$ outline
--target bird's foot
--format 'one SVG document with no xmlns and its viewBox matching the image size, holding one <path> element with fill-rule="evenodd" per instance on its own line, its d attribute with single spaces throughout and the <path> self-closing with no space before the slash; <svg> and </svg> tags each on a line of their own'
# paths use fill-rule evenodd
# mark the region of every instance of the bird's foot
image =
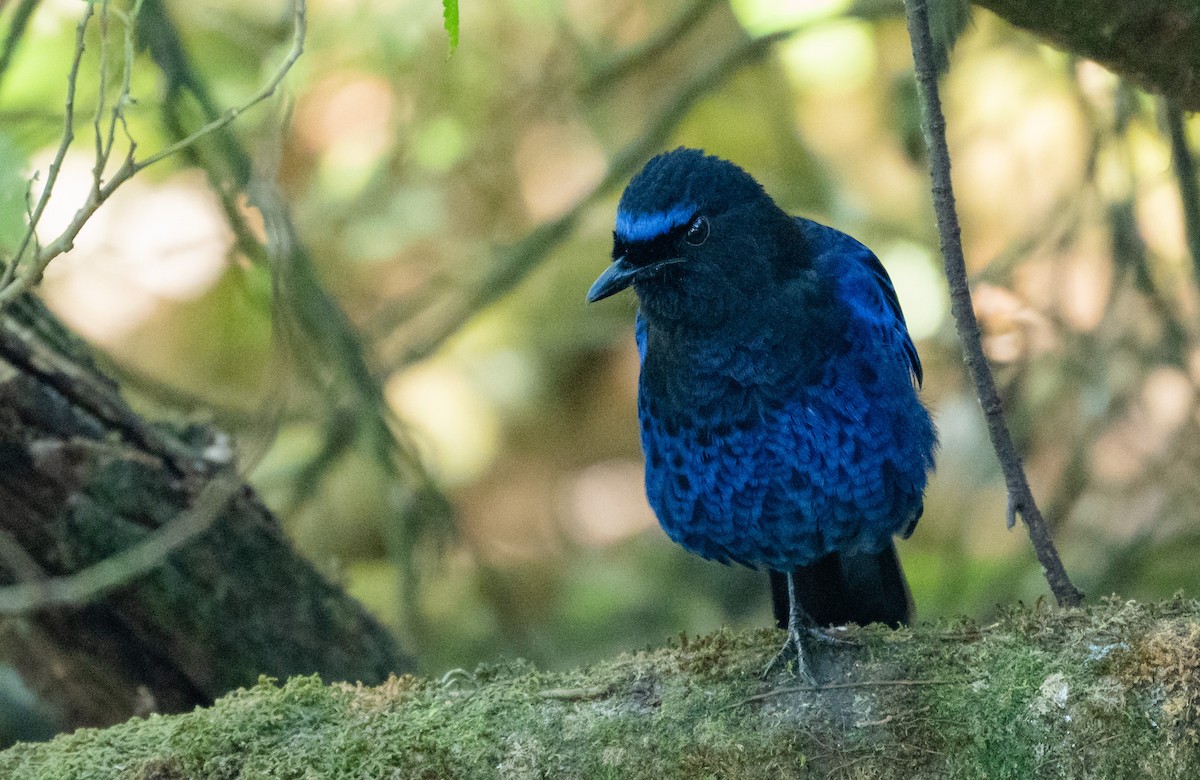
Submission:
<svg viewBox="0 0 1200 780">
<path fill-rule="evenodd" d="M 783 669 L 789 672 L 791 676 L 806 684 L 815 685 L 815 680 L 809 670 L 801 632 L 793 628 L 788 630 L 787 637 L 781 649 L 766 666 L 761 675 L 763 679 L 767 678 L 777 669 Z"/>
</svg>

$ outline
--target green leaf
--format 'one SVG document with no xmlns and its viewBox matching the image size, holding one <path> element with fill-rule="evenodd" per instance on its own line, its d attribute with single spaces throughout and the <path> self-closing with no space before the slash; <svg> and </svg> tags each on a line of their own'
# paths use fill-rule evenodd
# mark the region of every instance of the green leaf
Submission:
<svg viewBox="0 0 1200 780">
<path fill-rule="evenodd" d="M 25 176 L 26 162 L 24 156 L 13 141 L 6 135 L 0 133 L 0 255 L 11 255 L 24 235 L 26 228 L 26 196 L 28 182 Z"/>
<path fill-rule="evenodd" d="M 459 21 L 458 0 L 443 0 L 444 20 L 444 26 L 449 38 L 450 50 L 452 56 L 457 47 L 459 36 Z"/>
</svg>

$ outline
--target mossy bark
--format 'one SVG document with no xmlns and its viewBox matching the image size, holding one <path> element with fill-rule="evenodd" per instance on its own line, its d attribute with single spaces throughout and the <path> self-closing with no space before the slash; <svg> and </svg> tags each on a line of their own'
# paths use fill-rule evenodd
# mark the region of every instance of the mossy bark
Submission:
<svg viewBox="0 0 1200 780">
<path fill-rule="evenodd" d="M 1175 99 L 1184 110 L 1200 110 L 1200 3 L 1191 0 L 1028 0 L 973 0 L 976 4 L 992 11 L 1017 26 L 1027 29 L 1058 47 L 1087 58 L 1093 59 L 1145 89 Z"/>
<path fill-rule="evenodd" d="M 784 674 L 763 681 L 759 674 L 782 636 L 778 632 L 720 633 L 567 673 L 548 675 L 515 661 L 431 680 L 400 676 L 376 688 L 323 685 L 318 678 L 296 678 L 279 687 L 268 680 L 186 715 L 139 719 L 102 731 L 88 730 L 0 752 L 0 776 L 53 780 L 96 778 L 623 778 L 990 778 L 1183 778 L 1200 776 L 1197 748 L 1200 702 L 1200 604 L 1182 601 L 1148 606 L 1113 601 L 1084 611 L 1016 610 L 989 626 L 947 622 L 894 632 L 877 627 L 839 632 L 840 643 L 813 647 L 818 686 L 799 685 Z"/>
<path fill-rule="evenodd" d="M 64 728 L 111 724 L 141 713 L 188 710 L 265 675 L 321 674 L 329 679 L 378 682 L 406 666 L 387 631 L 294 551 L 269 512 L 249 487 L 233 484 L 233 494 L 207 530 L 147 574 L 135 578 L 90 603 L 47 608 L 4 618 L 0 625 L 0 660 L 15 667 Z M 141 541 L 188 510 L 229 459 L 217 432 L 202 426 L 162 426 L 149 423 L 131 410 L 78 341 L 31 297 L 0 313 L 0 566 L 0 581 L 10 583 L 73 574 Z"/>
</svg>

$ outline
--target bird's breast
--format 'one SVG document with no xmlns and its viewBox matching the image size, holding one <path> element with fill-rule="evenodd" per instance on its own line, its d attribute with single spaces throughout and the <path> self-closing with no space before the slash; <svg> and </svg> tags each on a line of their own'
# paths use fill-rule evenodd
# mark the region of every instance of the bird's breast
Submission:
<svg viewBox="0 0 1200 780">
<path fill-rule="evenodd" d="M 643 336 L 641 372 L 639 382 L 640 393 L 655 406 L 655 414 L 662 417 L 684 414 L 730 422 L 739 417 L 752 417 L 794 395 L 805 385 L 813 383 L 822 373 L 826 355 L 801 343 L 787 343 L 784 338 L 767 327 L 743 332 L 716 334 L 705 338 L 672 336 L 651 329 Z"/>
</svg>

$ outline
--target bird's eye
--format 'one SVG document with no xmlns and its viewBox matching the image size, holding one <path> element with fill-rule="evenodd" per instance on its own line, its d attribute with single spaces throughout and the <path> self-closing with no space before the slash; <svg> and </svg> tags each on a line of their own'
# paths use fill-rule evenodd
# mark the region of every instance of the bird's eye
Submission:
<svg viewBox="0 0 1200 780">
<path fill-rule="evenodd" d="M 698 246 L 702 244 L 707 240 L 710 231 L 708 219 L 703 216 L 697 216 L 690 225 L 684 237 L 687 243 L 694 246 Z"/>
</svg>

